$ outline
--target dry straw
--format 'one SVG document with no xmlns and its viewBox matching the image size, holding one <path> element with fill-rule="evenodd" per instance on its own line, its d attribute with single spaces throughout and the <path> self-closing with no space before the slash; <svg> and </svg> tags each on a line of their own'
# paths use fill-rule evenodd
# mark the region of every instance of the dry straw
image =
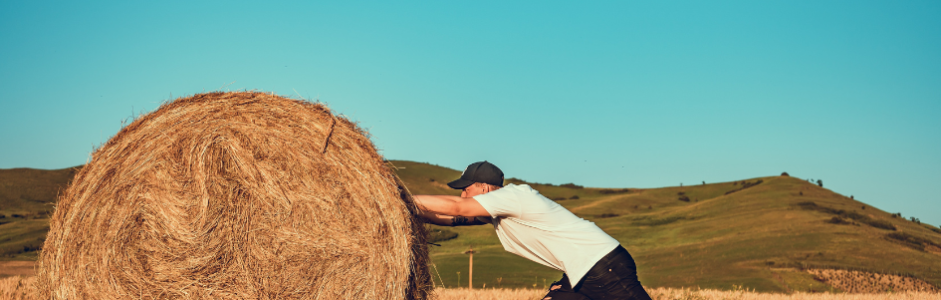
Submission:
<svg viewBox="0 0 941 300">
<path fill-rule="evenodd" d="M 425 299 L 431 292 L 424 227 L 417 217 L 415 203 L 362 130 L 349 120 L 332 114 L 324 105 L 255 92 L 216 93 L 177 99 L 132 122 L 99 149 L 60 198 L 41 257 L 37 286 L 40 299 L 186 298 L 319 299 Z"/>
</svg>

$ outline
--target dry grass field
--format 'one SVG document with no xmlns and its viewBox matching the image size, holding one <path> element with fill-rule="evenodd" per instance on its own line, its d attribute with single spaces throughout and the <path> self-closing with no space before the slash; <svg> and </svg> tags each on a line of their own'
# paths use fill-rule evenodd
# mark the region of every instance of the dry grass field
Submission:
<svg viewBox="0 0 941 300">
<path fill-rule="evenodd" d="M 665 288 L 647 289 L 654 300 L 878 300 L 887 299 L 910 300 L 932 300 L 941 299 L 941 293 L 933 292 L 869 293 L 804 293 L 800 292 L 791 294 L 777 293 L 761 293 L 739 289 L 734 289 L 729 291 L 711 290 L 700 290 Z M 545 295 L 546 291 L 541 289 L 478 289 L 470 290 L 462 288 L 454 289 L 439 288 L 434 291 L 438 300 L 536 300 Z M 35 291 L 33 286 L 36 277 L 22 277 L 17 276 L 0 279 L 0 300 L 20 300 L 35 299 Z"/>
<path fill-rule="evenodd" d="M 858 271 L 838 270 L 816 269 L 809 269 L 808 272 L 814 275 L 817 280 L 825 282 L 833 287 L 849 293 L 876 293 L 890 291 L 908 291 L 931 292 L 939 293 L 939 289 L 928 283 L 918 279 L 896 275 L 880 274 Z"/>
<path fill-rule="evenodd" d="M 0 300 L 18 300 L 35 299 L 35 287 L 36 277 L 26 277 L 14 276 L 0 279 Z"/>
<path fill-rule="evenodd" d="M 647 289 L 653 299 L 658 300 L 880 300 L 884 299 L 903 300 L 934 300 L 941 299 L 941 293 L 919 292 L 887 293 L 804 293 L 800 292 L 791 294 L 777 293 L 760 293 L 752 291 L 738 290 L 725 291 L 715 290 L 699 290 L 664 288 Z M 439 289 L 435 291 L 439 300 L 536 300 L 545 295 L 546 290 L 524 289 Z"/>
</svg>

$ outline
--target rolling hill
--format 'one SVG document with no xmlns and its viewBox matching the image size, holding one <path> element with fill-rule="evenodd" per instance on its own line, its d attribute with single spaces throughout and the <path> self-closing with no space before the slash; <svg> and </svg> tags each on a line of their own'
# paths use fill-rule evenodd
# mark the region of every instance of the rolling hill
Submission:
<svg viewBox="0 0 941 300">
<path fill-rule="evenodd" d="M 69 168 L 57 170 L 40 170 L 24 168 L 15 169 L 0 169 L 0 260 L 34 260 L 38 257 L 36 251 L 42 246 L 46 233 L 49 229 L 48 220 L 53 210 L 58 192 L 66 187 L 68 183 L 78 170 L 78 168 Z"/>
<path fill-rule="evenodd" d="M 922 280 L 936 287 L 941 286 L 941 229 L 901 218 L 798 178 L 783 176 L 771 176 L 737 181 L 688 186 L 645 189 L 601 189 L 568 184 L 559 185 L 532 183 L 512 178 L 506 181 L 518 184 L 528 184 L 581 217 L 592 221 L 621 242 L 635 257 L 641 282 L 648 287 L 693 287 L 727 289 L 737 286 L 763 291 L 838 291 L 805 269 L 855 270 L 881 274 L 895 274 Z M 454 232 L 456 237 L 435 242 L 438 246 L 431 246 L 432 274 L 437 284 L 449 287 L 467 286 L 467 259 L 464 251 L 471 247 L 477 251 L 474 258 L 474 287 L 543 287 L 558 279 L 561 273 L 505 252 L 490 225 L 454 228 L 429 225 L 434 231 L 441 233 Z M 0 222 L 0 260 L 32 260 L 48 228 L 48 213 L 58 190 L 65 186 L 74 173 L 75 168 L 49 171 L 22 169 L 0 170 Z M 460 176 L 459 171 L 429 164 L 405 161 L 390 161 L 412 194 L 459 194 L 444 184 Z"/>
<path fill-rule="evenodd" d="M 806 269 L 837 269 L 901 275 L 921 279 L 935 286 L 941 286 L 941 230 L 901 218 L 798 178 L 782 176 L 774 176 L 731 182 L 650 189 L 602 189 L 565 185 L 529 184 L 549 198 L 554 199 L 577 215 L 594 222 L 622 243 L 635 258 L 641 282 L 648 287 L 692 287 L 728 289 L 735 285 L 762 291 L 821 291 L 834 289 L 817 280 Z M 560 273 L 505 252 L 490 226 L 447 228 L 434 227 L 458 233 L 457 238 L 440 242 L 440 247 L 432 246 L 433 273 L 438 284 L 449 286 L 466 286 L 467 256 L 462 253 L 471 246 L 478 251 L 474 259 L 474 282 L 476 287 L 486 286 L 541 287 L 559 279 Z M 412 193 L 454 193 L 443 184 L 460 176 L 459 171 L 414 162 L 393 161 Z M 459 284 L 457 272 L 462 272 L 463 278 Z M 526 183 L 515 178 L 508 182 Z"/>
</svg>

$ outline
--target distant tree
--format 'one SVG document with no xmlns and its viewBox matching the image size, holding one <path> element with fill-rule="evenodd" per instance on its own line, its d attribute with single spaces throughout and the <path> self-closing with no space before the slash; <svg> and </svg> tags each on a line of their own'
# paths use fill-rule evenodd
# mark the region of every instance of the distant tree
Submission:
<svg viewBox="0 0 941 300">
<path fill-rule="evenodd" d="M 702 185 L 706 185 L 705 181 L 702 181 Z"/>
<path fill-rule="evenodd" d="M 914 217 L 910 217 L 911 221 L 917 224 L 920 224 L 920 220 L 918 218 Z"/>
<path fill-rule="evenodd" d="M 801 190 L 799 193 L 800 196 L 803 196 L 803 194 Z"/>
<path fill-rule="evenodd" d="M 817 183 L 820 187 L 824 187 L 823 186 L 822 180 L 818 179 L 817 182 Z"/>
<path fill-rule="evenodd" d="M 789 174 L 786 172 L 782 172 L 780 176 L 785 177 L 789 177 Z"/>
<path fill-rule="evenodd" d="M 851 194 L 850 199 L 853 200 L 854 198 L 853 194 L 852 196 Z"/>
</svg>

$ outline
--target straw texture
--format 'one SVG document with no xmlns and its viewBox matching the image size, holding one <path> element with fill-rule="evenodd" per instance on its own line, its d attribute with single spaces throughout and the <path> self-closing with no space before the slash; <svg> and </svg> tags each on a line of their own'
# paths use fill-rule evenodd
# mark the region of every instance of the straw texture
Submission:
<svg viewBox="0 0 941 300">
<path fill-rule="evenodd" d="M 409 194 L 360 128 L 345 118 L 334 115 L 323 105 L 256 92 L 218 92 L 177 99 L 132 122 L 95 152 L 60 198 L 40 260 L 37 288 L 41 299 L 187 298 L 266 299 L 425 299 L 431 291 L 428 273 L 425 231 Z"/>
</svg>

